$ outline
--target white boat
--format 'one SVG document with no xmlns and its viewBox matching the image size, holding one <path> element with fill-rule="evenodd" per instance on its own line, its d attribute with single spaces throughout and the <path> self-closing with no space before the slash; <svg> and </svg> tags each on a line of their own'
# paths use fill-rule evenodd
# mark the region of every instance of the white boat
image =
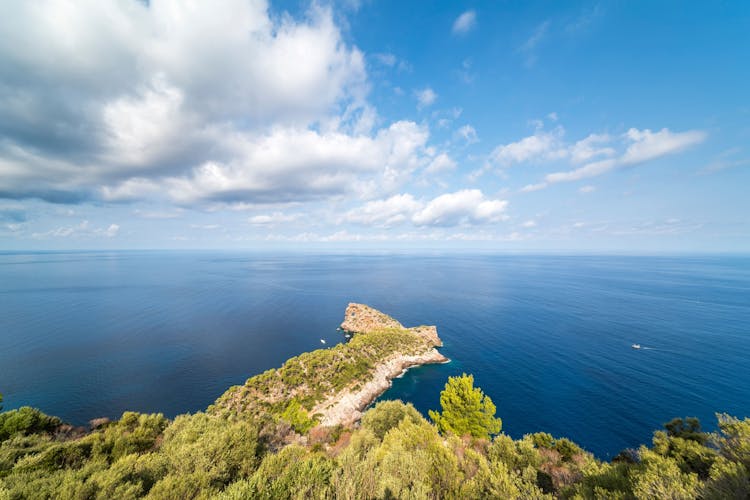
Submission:
<svg viewBox="0 0 750 500">
<path fill-rule="evenodd" d="M 634 349 L 641 349 L 641 345 L 639 344 L 633 344 L 630 346 Z"/>
<path fill-rule="evenodd" d="M 326 344 L 326 341 L 324 339 L 320 339 L 320 341 L 322 344 Z"/>
</svg>

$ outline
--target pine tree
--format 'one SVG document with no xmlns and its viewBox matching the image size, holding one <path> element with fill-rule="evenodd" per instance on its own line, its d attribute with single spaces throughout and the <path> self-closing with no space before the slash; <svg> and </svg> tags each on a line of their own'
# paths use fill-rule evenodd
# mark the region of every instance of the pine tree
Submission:
<svg viewBox="0 0 750 500">
<path fill-rule="evenodd" d="M 465 373 L 460 376 L 449 378 L 444 390 L 441 392 L 440 401 L 443 412 L 429 411 L 430 418 L 434 421 L 441 433 L 452 433 L 459 436 L 468 435 L 478 438 L 488 438 L 491 434 L 496 434 L 503 428 L 501 419 L 495 417 L 496 408 L 491 399 L 483 393 L 481 389 L 473 387 L 474 377 Z"/>
</svg>

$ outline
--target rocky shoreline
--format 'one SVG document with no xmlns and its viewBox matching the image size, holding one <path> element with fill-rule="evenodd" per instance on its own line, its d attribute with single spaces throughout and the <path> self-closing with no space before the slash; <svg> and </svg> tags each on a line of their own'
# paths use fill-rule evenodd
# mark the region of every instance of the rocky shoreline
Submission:
<svg viewBox="0 0 750 500">
<path fill-rule="evenodd" d="M 388 359 L 377 367 L 370 380 L 362 385 L 359 390 L 346 390 L 325 401 L 312 410 L 311 413 L 320 415 L 320 424 L 324 426 L 351 425 L 360 419 L 364 410 L 376 399 L 392 386 L 392 380 L 402 375 L 407 370 L 415 366 L 449 362 L 448 358 L 439 353 L 436 349 L 433 348 L 423 354 L 414 356 L 399 356 Z"/>
<path fill-rule="evenodd" d="M 360 419 L 364 410 L 376 399 L 392 386 L 392 380 L 403 375 L 409 368 L 429 364 L 445 363 L 451 361 L 434 348 L 443 345 L 439 337 L 435 326 L 422 326 L 407 328 L 393 318 L 364 304 L 350 303 L 347 308 L 344 321 L 341 325 L 342 330 L 355 334 L 365 334 L 372 331 L 387 329 L 408 330 L 428 340 L 430 345 L 423 353 L 409 355 L 401 354 L 394 355 L 383 361 L 377 366 L 368 381 L 359 381 L 351 387 L 325 400 L 312 409 L 310 413 L 318 415 L 322 426 L 351 425 Z"/>
</svg>

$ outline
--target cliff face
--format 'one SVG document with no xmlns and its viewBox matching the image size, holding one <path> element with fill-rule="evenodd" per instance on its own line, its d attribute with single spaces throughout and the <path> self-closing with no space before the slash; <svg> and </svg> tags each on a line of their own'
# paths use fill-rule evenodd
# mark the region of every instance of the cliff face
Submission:
<svg viewBox="0 0 750 500">
<path fill-rule="evenodd" d="M 443 345 L 434 326 L 406 328 L 393 318 L 366 305 L 351 303 L 347 308 L 342 328 L 354 334 L 349 342 L 303 354 L 289 360 L 281 367 L 251 378 L 243 385 L 231 388 L 210 407 L 209 412 L 256 416 L 265 413 L 280 416 L 294 400 L 321 424 L 328 426 L 349 425 L 359 420 L 362 411 L 391 385 L 391 380 L 400 375 L 408 368 L 425 364 L 448 362 L 446 358 L 434 348 Z"/>
<path fill-rule="evenodd" d="M 349 388 L 321 403 L 312 409 L 312 413 L 320 416 L 320 424 L 325 426 L 350 425 L 357 421 L 361 418 L 363 410 L 388 389 L 392 386 L 392 380 L 401 375 L 409 368 L 426 364 L 443 363 L 450 361 L 433 348 L 419 355 L 396 355 L 384 361 L 376 367 L 370 378 L 356 390 Z"/>
<path fill-rule="evenodd" d="M 375 309 L 363 304 L 353 303 L 349 303 L 345 312 L 345 318 L 340 327 L 348 332 L 357 333 L 368 333 L 374 331 L 386 329 L 397 329 L 402 330 L 406 328 L 399 322 L 393 318 Z"/>
</svg>

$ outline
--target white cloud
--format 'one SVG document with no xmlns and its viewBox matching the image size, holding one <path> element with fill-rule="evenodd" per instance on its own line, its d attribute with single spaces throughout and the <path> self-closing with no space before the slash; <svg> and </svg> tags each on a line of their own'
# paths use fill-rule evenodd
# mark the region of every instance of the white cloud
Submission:
<svg viewBox="0 0 750 500">
<path fill-rule="evenodd" d="M 274 212 L 270 214 L 262 214 L 253 216 L 248 219 L 248 222 L 253 225 L 266 226 L 270 226 L 294 221 L 298 219 L 300 215 L 294 214 L 287 214 L 280 212 Z"/>
<path fill-rule="evenodd" d="M 140 166 L 148 166 L 165 159 L 170 150 L 181 143 L 181 137 L 188 133 L 188 124 L 181 111 L 183 106 L 184 96 L 181 90 L 171 85 L 161 76 L 157 76 L 148 86 L 140 91 L 138 96 L 124 96 L 105 104 L 102 111 L 103 126 L 107 133 L 105 140 L 106 154 L 112 163 L 128 164 Z"/>
<path fill-rule="evenodd" d="M 473 10 L 468 10 L 459 15 L 454 22 L 452 28 L 452 33 L 460 35 L 465 34 L 471 31 L 476 25 L 476 12 Z"/>
<path fill-rule="evenodd" d="M 586 185 L 579 188 L 579 192 L 585 194 L 593 192 L 596 190 L 596 187 L 592 185 Z"/>
<path fill-rule="evenodd" d="M 466 124 L 461 127 L 456 131 L 456 135 L 464 140 L 468 144 L 473 144 L 479 142 L 479 140 L 476 131 L 472 125 Z"/>
<path fill-rule="evenodd" d="M 468 189 L 438 196 L 432 200 L 422 209 L 413 215 L 412 220 L 418 226 L 432 225 L 439 226 L 450 226 L 474 223 L 498 222 L 507 219 L 505 212 L 508 202 L 504 200 L 494 200 L 486 199 L 480 190 L 475 189 L 469 190 Z"/>
<path fill-rule="evenodd" d="M 429 87 L 426 88 L 414 91 L 418 102 L 418 108 L 423 108 L 431 106 L 435 102 L 438 97 L 434 90 Z"/>
<path fill-rule="evenodd" d="M 374 136 L 354 136 L 339 132 L 322 133 L 307 129 L 278 128 L 267 134 L 256 135 L 238 134 L 226 138 L 224 146 L 232 154 L 227 162 L 209 161 L 195 168 L 186 175 L 166 177 L 158 183 L 145 179 L 131 179 L 120 184 L 103 188 L 102 194 L 105 199 L 114 200 L 132 199 L 140 194 L 165 193 L 171 200 L 185 205 L 200 201 L 272 203 L 309 200 L 367 190 L 373 194 L 398 188 L 414 170 L 424 165 L 428 160 L 422 153 L 428 137 L 427 130 L 412 122 L 396 122 L 386 129 L 381 130 Z"/>
<path fill-rule="evenodd" d="M 115 237 L 119 233 L 120 227 L 118 224 L 112 224 L 102 233 L 107 237 Z"/>
<path fill-rule="evenodd" d="M 617 160 L 613 159 L 606 159 L 586 164 L 585 166 L 569 171 L 552 173 L 545 176 L 545 182 L 552 184 L 554 183 L 574 181 L 597 176 L 614 169 L 618 164 Z"/>
<path fill-rule="evenodd" d="M 395 195 L 387 199 L 371 201 L 362 206 L 348 212 L 343 219 L 348 222 L 358 223 L 367 225 L 388 226 L 404 222 L 414 213 L 422 207 L 421 203 L 414 199 L 412 194 L 403 194 Z"/>
<path fill-rule="evenodd" d="M 705 140 L 706 136 L 705 132 L 694 130 L 683 132 L 672 132 L 665 128 L 657 132 L 652 132 L 648 129 L 640 130 L 632 128 L 624 135 L 632 144 L 627 149 L 621 160 L 623 164 L 633 164 L 645 162 L 663 156 L 680 152 Z"/>
<path fill-rule="evenodd" d="M 602 147 L 594 148 L 591 144 L 599 144 L 608 142 L 612 140 L 609 136 L 593 134 L 571 147 L 573 162 L 603 156 L 607 158 L 590 162 L 581 167 L 568 171 L 551 173 L 545 176 L 544 181 L 549 184 L 574 181 L 598 176 L 622 166 L 640 164 L 666 155 L 679 153 L 691 146 L 701 143 L 706 137 L 705 132 L 695 130 L 683 132 L 672 132 L 665 128 L 658 132 L 654 133 L 647 129 L 641 130 L 632 128 L 620 138 L 627 144 L 625 151 L 619 154 L 611 147 Z"/>
<path fill-rule="evenodd" d="M 597 176 L 624 166 L 639 164 L 668 155 L 678 153 L 705 140 L 706 132 L 695 130 L 683 132 L 673 132 L 665 128 L 657 132 L 652 132 L 648 129 L 640 130 L 632 128 L 617 138 L 607 134 L 590 134 L 583 139 L 572 143 L 567 143 L 563 140 L 564 130 L 560 125 L 551 131 L 544 131 L 543 122 L 533 122 L 536 127 L 534 134 L 514 142 L 497 146 L 489 156 L 489 162 L 481 169 L 476 172 L 474 179 L 493 166 L 507 167 L 516 164 L 533 164 L 557 161 L 564 161 L 576 168 L 546 174 L 542 182 L 529 184 L 521 188 L 520 192 L 531 192 L 543 189 L 555 183 L 576 181 Z M 592 187 L 581 192 L 592 192 Z"/>
<path fill-rule="evenodd" d="M 98 237 L 111 238 L 116 237 L 119 233 L 121 227 L 117 224 L 111 224 L 107 227 L 93 227 L 88 220 L 82 220 L 79 224 L 72 226 L 62 226 L 43 232 L 38 232 L 32 233 L 31 237 L 35 239 L 66 238 L 85 238 Z"/>
<path fill-rule="evenodd" d="M 387 199 L 369 202 L 362 206 L 354 209 L 345 214 L 341 221 L 386 227 L 409 222 L 416 226 L 456 226 L 495 223 L 507 220 L 506 210 L 508 205 L 506 200 L 486 198 L 480 190 L 467 190 L 440 195 L 430 200 L 417 200 L 410 194 L 395 195 Z"/>
<path fill-rule="evenodd" d="M 425 170 L 425 173 L 432 174 L 448 170 L 452 170 L 456 167 L 456 163 L 449 155 L 445 153 L 441 153 L 434 158 L 432 160 Z"/>
<path fill-rule="evenodd" d="M 561 144 L 561 138 L 564 132 L 562 128 L 558 127 L 554 131 L 549 132 L 539 129 L 532 135 L 524 138 L 516 142 L 498 146 L 491 152 L 490 159 L 501 166 L 509 166 L 513 164 L 533 161 L 537 160 L 542 161 L 558 158 L 567 154 Z"/>
<path fill-rule="evenodd" d="M 88 199 L 127 200 L 164 191 L 165 181 L 190 177 L 206 164 L 237 165 L 247 153 L 238 143 L 257 143 L 257 137 L 273 135 L 275 130 L 318 130 L 325 150 L 331 133 L 344 136 L 345 147 L 371 131 L 377 114 L 365 101 L 368 85 L 363 53 L 343 40 L 330 9 L 315 4 L 297 20 L 286 14 L 272 17 L 264 0 L 219 0 L 215 2 L 83 0 L 79 2 L 52 2 L 41 8 L 28 4 L 0 4 L 0 80 L 0 124 L 4 140 L 0 148 L 0 196 L 17 198 L 38 197 L 55 202 L 74 202 Z"/>
<path fill-rule="evenodd" d="M 617 153 L 612 147 L 604 146 L 613 140 L 608 134 L 591 134 L 585 138 L 577 142 L 570 147 L 571 162 L 576 163 L 580 163 L 588 161 L 595 157 L 601 156 L 610 157 Z"/>
<path fill-rule="evenodd" d="M 521 224 L 521 227 L 526 228 L 533 228 L 537 226 L 537 222 L 533 220 L 527 220 Z"/>
<path fill-rule="evenodd" d="M 548 186 L 548 184 L 543 182 L 544 183 L 528 184 L 526 185 L 519 190 L 524 193 L 525 193 L 537 191 L 544 189 Z"/>
</svg>

